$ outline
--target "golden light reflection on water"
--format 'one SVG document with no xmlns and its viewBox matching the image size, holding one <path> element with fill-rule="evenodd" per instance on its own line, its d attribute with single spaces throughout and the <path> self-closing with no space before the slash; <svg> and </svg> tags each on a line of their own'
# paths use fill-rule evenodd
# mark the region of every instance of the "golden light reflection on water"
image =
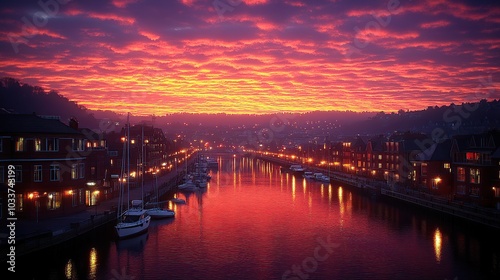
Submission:
<svg viewBox="0 0 500 280">
<path fill-rule="evenodd" d="M 97 271 L 97 252 L 95 247 L 92 247 L 90 251 L 89 266 L 89 275 L 88 279 L 96 279 Z"/>
<path fill-rule="evenodd" d="M 295 178 L 296 177 L 292 176 L 292 197 L 293 201 L 295 201 L 296 195 L 296 183 Z"/>
<path fill-rule="evenodd" d="M 65 273 L 66 279 L 71 279 L 75 278 L 73 276 L 75 273 L 74 263 L 72 259 L 69 259 L 65 266 Z"/>
<path fill-rule="evenodd" d="M 332 191 L 332 187 L 333 186 L 329 185 L 328 189 L 329 205 L 331 205 L 333 195 Z"/>
<path fill-rule="evenodd" d="M 436 260 L 439 264 L 441 260 L 442 241 L 442 235 L 438 227 L 435 231 L 434 234 L 434 247 Z"/>
<path fill-rule="evenodd" d="M 343 191 L 342 187 L 339 187 L 338 190 L 339 207 L 340 215 L 341 213 L 341 218 L 342 218 L 345 211 L 345 208 L 343 200 Z"/>
</svg>

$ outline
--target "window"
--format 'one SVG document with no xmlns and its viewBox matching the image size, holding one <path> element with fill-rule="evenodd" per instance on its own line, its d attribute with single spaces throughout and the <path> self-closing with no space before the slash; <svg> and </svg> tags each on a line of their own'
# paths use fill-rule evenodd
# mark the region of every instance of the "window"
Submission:
<svg viewBox="0 0 500 280">
<path fill-rule="evenodd" d="M 381 160 L 382 160 L 382 155 L 378 155 L 378 159 Z"/>
<path fill-rule="evenodd" d="M 52 164 L 54 165 L 50 165 L 50 181 L 60 181 L 60 168 L 58 164 Z"/>
<path fill-rule="evenodd" d="M 470 171 L 470 183 L 479 184 L 480 184 L 480 170 L 475 168 L 471 168 Z"/>
<path fill-rule="evenodd" d="M 71 190 L 72 200 L 72 206 L 74 207 L 78 205 L 78 192 L 75 190 Z"/>
<path fill-rule="evenodd" d="M 473 196 L 478 197 L 480 192 L 479 187 L 471 187 L 471 191 L 470 195 Z"/>
<path fill-rule="evenodd" d="M 465 168 L 461 167 L 457 167 L 457 181 L 461 182 L 465 182 Z"/>
<path fill-rule="evenodd" d="M 427 176 L 427 163 L 422 163 L 421 166 L 421 175 L 423 176 Z"/>
<path fill-rule="evenodd" d="M 79 204 L 81 205 L 85 203 L 84 198 L 85 198 L 84 193 L 84 189 L 80 189 L 78 190 L 78 194 Z"/>
<path fill-rule="evenodd" d="M 46 142 L 47 151 L 59 151 L 59 139 L 55 138 L 48 138 L 47 137 Z"/>
<path fill-rule="evenodd" d="M 72 139 L 72 149 L 75 151 L 84 151 L 85 145 L 85 140 L 83 139 Z"/>
<path fill-rule="evenodd" d="M 40 138 L 36 138 L 35 140 L 34 138 L 35 150 L 36 151 L 42 151 L 42 143 Z"/>
<path fill-rule="evenodd" d="M 61 197 L 60 192 L 51 192 L 49 193 L 48 194 L 47 209 L 50 210 L 54 210 L 60 208 L 61 204 Z"/>
<path fill-rule="evenodd" d="M 92 177 L 95 176 L 96 172 L 96 167 L 94 166 L 92 166 L 90 170 L 91 171 L 91 175 Z"/>
<path fill-rule="evenodd" d="M 35 147 L 35 151 L 59 151 L 59 139 L 57 138 L 36 138 L 35 140 L 34 138 Z"/>
<path fill-rule="evenodd" d="M 23 194 L 16 194 L 16 211 L 18 212 L 22 212 L 24 207 L 23 207 L 24 205 Z"/>
<path fill-rule="evenodd" d="M 457 188 L 456 193 L 462 195 L 466 194 L 465 193 L 465 189 L 466 189 L 464 185 L 458 185 Z"/>
<path fill-rule="evenodd" d="M 71 178 L 74 179 L 78 179 L 78 165 L 76 164 L 72 164 L 71 167 Z"/>
<path fill-rule="evenodd" d="M 450 163 L 444 163 L 443 168 L 448 169 L 450 168 Z"/>
<path fill-rule="evenodd" d="M 466 158 L 467 162 L 478 162 L 480 158 L 480 153 L 476 152 L 467 152 L 466 154 Z"/>
<path fill-rule="evenodd" d="M 381 169 L 382 167 L 382 163 L 378 163 L 378 168 Z"/>
<path fill-rule="evenodd" d="M 85 164 L 83 163 L 79 163 L 79 169 L 78 174 L 79 172 L 79 178 L 85 178 Z"/>
<path fill-rule="evenodd" d="M 18 137 L 20 138 L 17 138 L 15 146 L 15 151 L 18 152 L 23 152 L 24 150 L 25 141 L 23 137 Z"/>
<path fill-rule="evenodd" d="M 33 178 L 34 182 L 42 182 L 42 165 L 35 165 L 34 168 L 34 176 Z"/>
<path fill-rule="evenodd" d="M 16 183 L 21 182 L 22 182 L 22 166 L 20 165 L 16 165 L 15 168 L 15 179 Z"/>
</svg>

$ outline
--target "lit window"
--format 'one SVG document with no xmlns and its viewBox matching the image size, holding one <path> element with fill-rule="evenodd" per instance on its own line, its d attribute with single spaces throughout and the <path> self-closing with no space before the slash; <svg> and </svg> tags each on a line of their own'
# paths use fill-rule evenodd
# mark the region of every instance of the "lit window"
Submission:
<svg viewBox="0 0 500 280">
<path fill-rule="evenodd" d="M 461 167 L 458 167 L 457 170 L 457 181 L 464 182 L 465 182 L 465 168 Z"/>
<path fill-rule="evenodd" d="M 467 152 L 466 154 L 466 158 L 467 162 L 478 162 L 480 158 L 480 153 L 476 152 Z"/>
<path fill-rule="evenodd" d="M 35 150 L 36 151 L 42 151 L 42 142 L 40 138 L 36 138 L 35 140 L 34 138 Z"/>
<path fill-rule="evenodd" d="M 59 151 L 59 139 L 55 138 L 47 138 L 46 141 L 46 147 L 47 151 Z"/>
<path fill-rule="evenodd" d="M 54 210 L 60 208 L 61 204 L 61 197 L 60 192 L 50 192 L 49 194 L 48 192 L 47 209 L 50 210 Z"/>
<path fill-rule="evenodd" d="M 23 212 L 24 205 L 24 201 L 23 194 L 16 194 L 16 211 L 19 212 Z"/>
<path fill-rule="evenodd" d="M 470 183 L 479 184 L 480 184 L 480 171 L 479 169 L 471 168 L 470 171 Z"/>
<path fill-rule="evenodd" d="M 72 164 L 71 167 L 71 178 L 74 179 L 78 179 L 78 165 L 76 164 Z"/>
<path fill-rule="evenodd" d="M 23 137 L 19 137 L 16 142 L 15 151 L 18 152 L 23 152 L 24 150 L 24 145 L 25 141 Z"/>
<path fill-rule="evenodd" d="M 446 169 L 449 169 L 450 167 L 450 163 L 444 163 L 443 167 Z"/>
</svg>

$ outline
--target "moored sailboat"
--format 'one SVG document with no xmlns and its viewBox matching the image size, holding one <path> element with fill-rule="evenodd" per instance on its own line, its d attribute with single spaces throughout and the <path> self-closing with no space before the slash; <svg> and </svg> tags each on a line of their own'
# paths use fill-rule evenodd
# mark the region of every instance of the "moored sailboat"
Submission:
<svg viewBox="0 0 500 280">
<path fill-rule="evenodd" d="M 129 120 L 127 117 L 127 135 L 124 144 L 122 165 L 121 172 L 122 175 L 120 181 L 120 193 L 117 217 L 118 222 L 115 228 L 118 237 L 123 238 L 133 236 L 147 231 L 149 227 L 151 218 L 143 206 L 143 200 L 131 200 L 132 207 L 129 206 L 130 196 L 130 189 L 129 187 L 130 181 L 130 126 Z M 124 194 L 124 182 L 127 182 L 127 210 L 123 210 Z M 127 169 L 127 177 L 125 180 L 125 165 Z"/>
</svg>

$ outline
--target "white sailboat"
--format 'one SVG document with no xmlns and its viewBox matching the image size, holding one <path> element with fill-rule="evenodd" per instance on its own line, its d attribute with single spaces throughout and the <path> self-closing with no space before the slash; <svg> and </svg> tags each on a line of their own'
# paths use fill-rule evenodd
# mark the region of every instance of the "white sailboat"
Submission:
<svg viewBox="0 0 500 280">
<path fill-rule="evenodd" d="M 122 169 L 120 183 L 120 193 L 117 217 L 118 222 L 115 228 L 118 237 L 123 238 L 133 236 L 147 231 L 149 227 L 151 218 L 143 206 L 143 200 L 131 200 L 132 207 L 129 206 L 130 196 L 130 190 L 129 185 L 130 181 L 130 130 L 129 115 L 127 118 L 127 135 L 124 144 L 123 158 L 127 160 L 122 160 Z M 123 207 L 124 194 L 125 168 L 125 163 L 127 168 L 127 176 L 126 180 L 127 186 L 127 210 L 122 209 Z"/>
<path fill-rule="evenodd" d="M 175 216 L 175 212 L 173 210 L 160 208 L 158 205 L 159 205 L 158 199 L 159 197 L 159 192 L 157 182 L 157 176 L 155 173 L 155 179 L 156 201 L 152 203 L 153 205 L 154 203 L 155 207 L 147 209 L 147 213 L 154 219 L 157 219 L 170 218 Z"/>
</svg>

